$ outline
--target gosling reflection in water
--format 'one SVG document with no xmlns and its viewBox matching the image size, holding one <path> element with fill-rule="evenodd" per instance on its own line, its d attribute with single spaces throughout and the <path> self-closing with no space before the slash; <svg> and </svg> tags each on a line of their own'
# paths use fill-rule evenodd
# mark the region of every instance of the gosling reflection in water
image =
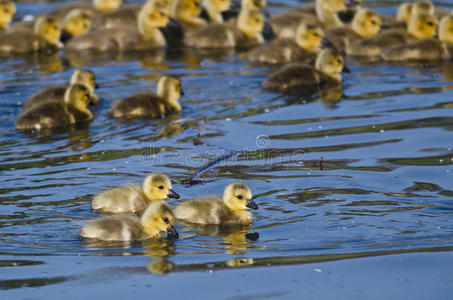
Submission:
<svg viewBox="0 0 453 300">
<path fill-rule="evenodd" d="M 168 257 L 174 255 L 176 249 L 173 240 L 148 240 L 145 244 L 145 249 L 144 254 L 151 257 L 152 261 L 147 265 L 147 270 L 152 273 L 158 275 L 164 275 L 169 273 L 175 269 L 175 264 L 168 260 Z"/>
<path fill-rule="evenodd" d="M 240 267 L 249 266 L 254 264 L 254 259 L 252 258 L 234 258 L 236 259 L 231 259 L 226 262 L 226 265 L 229 267 Z"/>
</svg>

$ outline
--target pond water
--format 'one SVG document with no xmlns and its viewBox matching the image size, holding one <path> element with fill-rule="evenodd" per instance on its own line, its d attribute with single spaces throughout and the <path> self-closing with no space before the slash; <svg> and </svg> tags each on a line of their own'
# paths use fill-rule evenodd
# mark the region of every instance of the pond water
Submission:
<svg viewBox="0 0 453 300">
<path fill-rule="evenodd" d="M 63 52 L 53 56 L 8 60 L 0 58 L 0 294 L 2 299 L 113 297 L 161 298 L 260 299 L 264 298 L 347 299 L 383 298 L 446 299 L 453 294 L 453 102 L 453 63 L 425 64 L 392 64 L 346 60 L 351 73 L 344 75 L 343 92 L 336 90 L 305 98 L 293 98 L 263 91 L 259 85 L 272 68 L 243 62 L 237 53 L 157 53 L 86 58 L 66 57 Z M 126 244 L 89 244 L 78 237 L 81 224 L 99 215 L 89 208 L 92 197 L 104 189 L 130 182 L 139 183 L 150 172 L 165 172 L 175 181 L 174 188 L 184 198 L 221 193 L 226 185 L 239 180 L 250 186 L 261 209 L 254 211 L 255 220 L 249 229 L 240 231 L 198 230 L 178 225 L 180 240 Z M 24 101 L 35 92 L 54 83 L 66 83 L 74 69 L 82 65 L 95 71 L 100 88 L 98 94 L 102 100 L 89 127 L 38 135 L 15 131 L 14 123 Z M 182 114 L 159 120 L 120 123 L 105 116 L 109 106 L 116 100 L 141 90 L 154 89 L 161 74 L 180 75 L 185 95 L 181 99 L 183 110 Z M 18 2 L 18 17 L 45 12 L 65 2 Z M 269 0 L 271 13 L 302 4 L 297 1 Z M 381 12 L 394 13 L 397 3 L 364 1 Z M 200 180 L 200 184 L 184 185 L 187 179 Z M 437 3 L 448 8 L 446 1 Z"/>
</svg>

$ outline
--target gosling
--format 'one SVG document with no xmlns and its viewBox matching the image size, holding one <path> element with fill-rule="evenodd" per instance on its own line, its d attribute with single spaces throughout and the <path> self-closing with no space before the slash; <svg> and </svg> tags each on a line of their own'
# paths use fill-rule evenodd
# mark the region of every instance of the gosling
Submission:
<svg viewBox="0 0 453 300">
<path fill-rule="evenodd" d="M 207 25 L 206 21 L 200 17 L 202 10 L 202 5 L 201 0 L 173 0 L 170 12 L 170 16 L 178 22 L 182 27 L 184 32 L 189 32 L 198 29 Z"/>
<path fill-rule="evenodd" d="M 233 183 L 226 187 L 222 198 L 218 196 L 210 196 L 186 200 L 174 209 L 175 217 L 189 223 L 201 224 L 232 225 L 246 225 L 252 223 L 253 219 L 252 215 L 247 209 L 258 209 L 257 205 L 252 199 L 252 192 L 244 183 Z"/>
<path fill-rule="evenodd" d="M 136 28 L 128 27 L 116 27 L 97 30 L 72 39 L 67 43 L 66 48 L 70 51 L 90 51 L 94 52 L 117 51 L 140 50 L 146 50 L 163 47 L 167 44 L 164 36 L 159 28 L 164 27 L 168 24 L 169 16 L 166 7 L 157 2 L 150 2 L 144 4 L 138 15 Z"/>
<path fill-rule="evenodd" d="M 29 32 L 25 31 L 6 33 L 0 36 L 0 53 L 7 54 L 22 54 L 32 52 L 37 52 L 42 51 L 51 52 L 55 51 L 62 46 L 59 40 L 61 32 L 61 28 L 58 22 L 54 18 L 47 16 L 40 16 L 34 25 L 34 32 Z"/>
<path fill-rule="evenodd" d="M 207 26 L 193 32 L 190 32 L 184 40 L 184 44 L 189 47 L 198 48 L 211 48 L 211 49 L 243 47 L 249 47 L 264 43 L 264 39 L 261 33 L 264 22 L 264 17 L 261 11 L 241 9 L 236 26 L 225 24 L 215 24 Z"/>
<path fill-rule="evenodd" d="M 33 106 L 46 102 L 59 101 L 64 103 L 64 95 L 66 90 L 68 86 L 66 85 L 55 85 L 42 90 L 34 94 L 25 102 L 23 106 L 23 110 L 26 110 Z M 95 80 L 95 76 L 93 72 L 89 70 L 83 69 L 77 69 L 72 75 L 70 81 L 70 85 L 78 84 L 82 85 L 90 91 L 90 103 L 96 104 L 100 101 L 94 91 L 98 86 Z"/>
<path fill-rule="evenodd" d="M 114 118 L 128 120 L 132 120 L 144 118 L 148 119 L 161 118 L 168 115 L 181 112 L 182 108 L 178 100 L 184 94 L 181 88 L 181 82 L 179 78 L 172 76 L 165 76 L 159 79 L 157 87 L 157 95 L 150 92 L 143 92 L 115 102 L 108 112 L 108 116 Z"/>
<path fill-rule="evenodd" d="M 92 24 L 90 16 L 82 10 L 78 9 L 74 9 L 66 15 L 62 23 L 62 31 L 60 39 L 61 43 L 66 43 L 72 38 L 86 34 L 90 29 Z"/>
<path fill-rule="evenodd" d="M 262 47 L 253 49 L 246 54 L 245 58 L 247 61 L 274 64 L 279 63 L 294 62 L 313 63 L 316 59 L 317 53 L 322 42 L 324 35 L 322 28 L 320 26 L 314 25 L 301 24 L 298 29 L 294 39 L 284 38 L 276 39 L 266 44 Z"/>
<path fill-rule="evenodd" d="M 343 58 L 336 50 L 329 48 L 321 50 L 316 60 L 315 67 L 305 64 L 292 64 L 285 66 L 271 74 L 268 79 L 262 82 L 261 87 L 274 91 L 281 92 L 295 92 L 293 91 L 304 92 L 309 91 L 314 88 L 319 88 L 329 84 L 340 84 L 342 79 L 340 72 L 349 72 L 349 70 L 345 67 Z"/>
<path fill-rule="evenodd" d="M 379 15 L 374 10 L 366 8 L 360 8 L 356 13 L 353 19 L 350 27 L 337 27 L 327 30 L 325 35 L 327 39 L 333 46 L 344 55 L 346 46 L 358 40 L 371 37 L 375 35 L 379 32 L 381 24 L 381 20 Z"/>
<path fill-rule="evenodd" d="M 142 187 L 137 185 L 129 184 L 124 186 L 112 188 L 97 195 L 92 202 L 92 208 L 96 210 L 100 210 L 104 212 L 113 213 L 123 213 L 130 212 L 140 214 L 144 211 L 149 204 L 153 202 L 165 200 L 169 198 L 174 198 L 178 199 L 180 197 L 172 188 L 172 184 L 168 177 L 163 174 L 156 173 L 148 176 L 145 179 Z"/>
<path fill-rule="evenodd" d="M 80 236 L 84 238 L 95 239 L 103 241 L 135 241 L 160 238 L 163 232 L 167 232 L 168 237 L 173 238 L 178 238 L 179 236 L 174 226 L 174 216 L 170 207 L 166 202 L 153 202 L 148 207 L 140 218 L 129 215 L 120 215 L 108 216 L 93 220 L 83 225 L 80 232 Z"/>
<path fill-rule="evenodd" d="M 0 33 L 2 33 L 8 30 L 13 17 L 16 12 L 16 8 L 15 3 L 11 0 L 0 0 Z"/>
<path fill-rule="evenodd" d="M 399 61 L 422 60 L 426 61 L 431 60 L 451 59 L 453 56 L 453 16 L 449 15 L 444 17 L 443 17 L 440 23 L 438 33 L 439 39 L 429 38 L 402 45 L 399 45 L 383 50 L 381 56 L 384 61 Z"/>
<path fill-rule="evenodd" d="M 87 107 L 89 103 L 90 93 L 86 87 L 82 85 L 77 84 L 75 85 L 70 85 L 66 90 L 64 94 L 64 100 L 62 101 L 58 98 L 33 106 L 28 109 L 23 111 L 17 119 L 15 123 L 15 128 L 19 130 L 39 130 L 53 128 L 64 127 L 78 123 L 86 122 L 92 120 L 94 116 L 90 110 Z"/>
<path fill-rule="evenodd" d="M 434 16 L 425 14 L 412 15 L 407 26 L 407 30 L 401 29 L 393 29 L 385 30 L 370 38 L 363 39 L 353 42 L 346 47 L 346 54 L 353 56 L 362 56 L 371 57 L 380 56 L 383 49 L 389 48 L 398 45 L 404 44 L 418 40 L 428 38 L 432 38 L 436 32 L 437 21 Z"/>
</svg>

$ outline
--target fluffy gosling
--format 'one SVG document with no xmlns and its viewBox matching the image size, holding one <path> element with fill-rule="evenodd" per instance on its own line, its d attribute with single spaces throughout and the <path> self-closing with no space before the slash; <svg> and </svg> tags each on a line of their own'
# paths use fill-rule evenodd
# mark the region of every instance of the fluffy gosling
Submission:
<svg viewBox="0 0 453 300">
<path fill-rule="evenodd" d="M 319 48 L 321 45 L 324 34 L 322 29 L 320 26 L 314 25 L 301 24 L 298 29 L 294 39 L 284 38 L 276 39 L 263 45 L 263 47 L 253 49 L 246 54 L 245 58 L 247 61 L 254 62 L 270 63 L 272 64 L 290 62 L 298 62 L 311 63 L 315 61 Z"/>
<path fill-rule="evenodd" d="M 302 92 L 303 92 L 329 84 L 336 84 L 341 83 L 342 78 L 340 73 L 344 71 L 349 73 L 349 71 L 344 65 L 343 57 L 335 50 L 328 48 L 323 50 L 319 53 L 314 67 L 306 64 L 292 64 L 285 66 L 271 74 L 268 79 L 262 82 L 261 86 L 264 88 L 280 92 L 292 92 L 296 90 Z"/>
<path fill-rule="evenodd" d="M 168 177 L 163 174 L 157 173 L 147 176 L 145 179 L 142 187 L 132 184 L 109 189 L 95 196 L 92 202 L 92 208 L 96 210 L 100 210 L 104 212 L 113 213 L 122 213 L 131 212 L 141 214 L 147 207 L 150 203 L 165 200 L 169 198 L 174 198 L 178 199 L 180 197 L 172 188 L 172 184 Z"/>
<path fill-rule="evenodd" d="M 66 48 L 71 51 L 90 51 L 95 52 L 116 51 L 139 50 L 147 50 L 155 48 L 160 48 L 166 45 L 166 41 L 159 28 L 164 27 L 168 24 L 169 16 L 166 7 L 157 2 L 150 1 L 144 4 L 138 15 L 136 28 L 128 27 L 117 27 L 100 29 L 72 39 L 67 43 Z"/>
<path fill-rule="evenodd" d="M 68 85 L 56 85 L 44 89 L 34 94 L 27 99 L 23 106 L 23 110 L 26 110 L 33 106 L 46 102 L 59 101 L 64 103 L 64 95 L 68 86 Z M 90 101 L 92 104 L 96 104 L 100 101 L 94 91 L 97 87 L 95 80 L 95 75 L 92 71 L 85 69 L 77 69 L 72 75 L 70 81 L 70 85 L 80 84 L 87 88 L 90 92 Z"/>
<path fill-rule="evenodd" d="M 54 51 L 62 45 L 59 40 L 61 32 L 61 28 L 58 22 L 54 18 L 47 16 L 40 16 L 34 25 L 34 32 L 29 32 L 25 31 L 6 33 L 0 36 L 0 53 L 9 54 L 17 54 L 42 51 Z"/>
<path fill-rule="evenodd" d="M 38 130 L 52 128 L 63 127 L 74 124 L 89 121 L 94 117 L 92 113 L 87 107 L 89 103 L 90 95 L 90 91 L 83 85 L 75 84 L 77 85 L 70 85 L 66 90 L 64 94 L 64 101 L 58 98 L 51 99 L 38 105 L 34 105 L 28 109 L 23 111 L 14 124 L 17 130 Z"/>
<path fill-rule="evenodd" d="M 163 232 L 167 232 L 168 236 L 172 238 L 178 238 L 179 235 L 174 226 L 174 216 L 170 207 L 166 202 L 153 202 L 148 207 L 140 218 L 129 215 L 117 215 L 104 217 L 90 221 L 82 226 L 80 236 L 84 238 L 96 239 L 103 241 L 134 241 L 161 238 Z"/>
<path fill-rule="evenodd" d="M 233 183 L 226 187 L 222 198 L 218 196 L 210 196 L 186 200 L 175 208 L 174 212 L 177 219 L 180 219 L 188 223 L 205 224 L 244 225 L 252 223 L 253 219 L 252 215 L 248 210 L 251 208 L 256 210 L 258 207 L 256 203 L 252 199 L 252 192 L 244 183 Z"/>
<path fill-rule="evenodd" d="M 184 94 L 181 88 L 181 82 L 179 78 L 172 76 L 164 76 L 159 79 L 157 87 L 157 95 L 150 92 L 143 92 L 115 102 L 108 112 L 108 116 L 114 118 L 131 119 L 148 118 L 146 119 L 160 118 L 170 114 L 181 112 L 182 108 L 178 100 L 180 96 Z"/>
<path fill-rule="evenodd" d="M 184 40 L 184 44 L 189 47 L 198 48 L 211 48 L 211 49 L 243 47 L 251 47 L 263 43 L 264 39 L 261 33 L 264 22 L 264 17 L 261 11 L 252 10 L 252 11 L 242 9 L 239 15 L 236 26 L 228 24 L 215 24 L 204 27 L 189 33 Z"/>
</svg>

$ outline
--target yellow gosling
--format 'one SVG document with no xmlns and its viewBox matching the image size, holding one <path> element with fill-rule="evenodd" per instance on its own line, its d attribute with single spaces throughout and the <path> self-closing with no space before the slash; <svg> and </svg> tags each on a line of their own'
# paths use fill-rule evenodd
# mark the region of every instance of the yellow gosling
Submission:
<svg viewBox="0 0 453 300">
<path fill-rule="evenodd" d="M 62 28 L 61 39 L 60 37 L 61 42 L 65 43 L 74 37 L 82 35 L 86 33 L 90 30 L 91 26 L 91 19 L 89 15 L 79 9 L 75 9 L 67 14 L 62 23 Z"/>
<path fill-rule="evenodd" d="M 271 74 L 268 79 L 262 82 L 261 86 L 264 88 L 281 92 L 294 92 L 294 90 L 304 91 L 304 88 L 308 90 L 311 89 L 321 87 L 328 84 L 337 84 L 342 82 L 341 71 L 350 72 L 344 65 L 343 57 L 335 50 L 328 48 L 329 49 L 324 49 L 319 53 L 314 67 L 306 64 L 292 64 L 285 66 Z"/>
<path fill-rule="evenodd" d="M 342 53 L 344 53 L 346 46 L 358 40 L 365 38 L 369 38 L 375 35 L 379 32 L 381 24 L 381 20 L 379 15 L 374 10 L 366 8 L 360 8 L 355 15 L 351 24 L 351 27 L 338 27 L 330 29 L 326 31 L 326 38 L 332 43 L 334 47 Z"/>
<path fill-rule="evenodd" d="M 261 33 L 264 23 L 264 17 L 261 11 L 252 10 L 252 11 L 242 9 L 237 20 L 236 26 L 228 24 L 215 24 L 204 27 L 189 33 L 184 40 L 184 45 L 195 48 L 224 48 L 247 47 L 255 46 L 264 42 L 264 39 Z"/>
<path fill-rule="evenodd" d="M 453 55 L 453 15 L 443 17 L 439 26 L 439 39 L 430 38 L 424 39 L 410 43 L 396 46 L 386 49 L 382 51 L 382 58 L 387 61 L 398 61 L 427 60 L 433 60 L 450 59 Z"/>
<path fill-rule="evenodd" d="M 82 226 L 80 236 L 84 238 L 95 239 L 103 241 L 135 241 L 160 238 L 163 232 L 167 232 L 167 235 L 172 238 L 178 238 L 178 233 L 174 227 L 174 215 L 169 205 L 165 202 L 153 202 L 148 207 L 140 218 L 129 215 L 117 215 L 104 217 L 90 221 Z"/>
<path fill-rule="evenodd" d="M 138 15 L 137 28 L 127 27 L 118 27 L 102 29 L 71 39 L 66 46 L 69 51 L 84 51 L 101 52 L 110 51 L 147 50 L 156 48 L 160 48 L 166 45 L 165 39 L 159 28 L 164 27 L 168 24 L 169 16 L 166 8 L 157 2 L 148 2 L 143 6 Z"/>
<path fill-rule="evenodd" d="M 436 32 L 437 21 L 433 15 L 422 14 L 411 16 L 411 17 L 407 26 L 407 30 L 401 29 L 392 29 L 386 30 L 370 38 L 356 41 L 350 44 L 346 48 L 346 54 L 353 56 L 365 56 L 370 57 L 377 56 L 381 56 L 382 50 L 392 47 L 409 43 L 417 40 L 418 39 L 432 38 Z"/>
<path fill-rule="evenodd" d="M 34 94 L 25 102 L 23 106 L 23 110 L 27 110 L 31 107 L 41 103 L 55 101 L 64 102 L 64 95 L 68 85 L 56 85 L 44 89 Z M 94 73 L 92 71 L 84 69 L 77 69 L 72 75 L 70 81 L 70 85 L 80 84 L 87 88 L 90 92 L 90 100 L 92 104 L 97 104 L 99 100 L 97 96 L 94 91 L 97 86 Z"/>
<path fill-rule="evenodd" d="M 181 112 L 182 108 L 178 100 L 183 93 L 181 86 L 181 82 L 179 78 L 172 76 L 165 76 L 159 79 L 157 90 L 157 95 L 150 92 L 142 92 L 116 102 L 110 109 L 107 116 L 114 118 L 129 119 L 148 118 L 146 119 L 160 118 L 175 113 Z"/>
<path fill-rule="evenodd" d="M 6 33 L 0 36 L 0 53 L 7 54 L 16 54 L 43 51 L 54 51 L 59 47 L 61 47 L 59 40 L 61 32 L 61 27 L 53 17 L 43 16 L 38 18 L 34 26 L 34 31 L 32 32 L 25 31 Z"/>
<path fill-rule="evenodd" d="M 16 7 L 14 2 L 10 0 L 1 0 L 0 3 L 0 33 L 5 31 L 8 29 L 13 17 L 16 12 Z"/>
<path fill-rule="evenodd" d="M 223 197 L 215 196 L 210 196 L 192 199 L 187 200 L 177 206 L 174 211 L 176 218 L 189 223 L 203 224 L 232 225 L 236 224 L 239 225 L 244 225 L 252 223 L 253 219 L 252 214 L 248 211 L 250 208 L 254 209 L 258 209 L 258 207 L 252 199 L 252 192 L 244 183 L 234 183 L 227 186 L 224 191 Z"/>
<path fill-rule="evenodd" d="M 49 100 L 38 105 L 35 105 L 24 111 L 22 113 L 17 119 L 15 123 L 16 130 L 39 130 L 43 129 L 63 127 L 74 124 L 92 120 L 94 116 L 87 108 L 89 102 L 90 92 L 86 87 L 76 84 L 68 87 L 65 92 L 63 102 L 59 99 Z"/>
<path fill-rule="evenodd" d="M 319 48 L 321 45 L 324 34 L 322 29 L 320 26 L 314 25 L 301 24 L 296 32 L 295 39 L 284 38 L 276 39 L 263 45 L 263 47 L 252 49 L 254 50 L 249 51 L 245 57 L 246 60 L 253 62 L 271 63 L 298 62 L 311 63 L 315 61 Z"/>
<path fill-rule="evenodd" d="M 146 177 L 143 183 L 142 187 L 132 184 L 109 189 L 95 196 L 92 202 L 92 208 L 96 210 L 100 210 L 104 212 L 113 213 L 122 213 L 131 212 L 141 214 L 147 207 L 150 203 L 165 200 L 169 198 L 174 198 L 178 199 L 179 195 L 172 189 L 172 184 L 168 177 L 163 174 L 155 173 Z"/>
</svg>

